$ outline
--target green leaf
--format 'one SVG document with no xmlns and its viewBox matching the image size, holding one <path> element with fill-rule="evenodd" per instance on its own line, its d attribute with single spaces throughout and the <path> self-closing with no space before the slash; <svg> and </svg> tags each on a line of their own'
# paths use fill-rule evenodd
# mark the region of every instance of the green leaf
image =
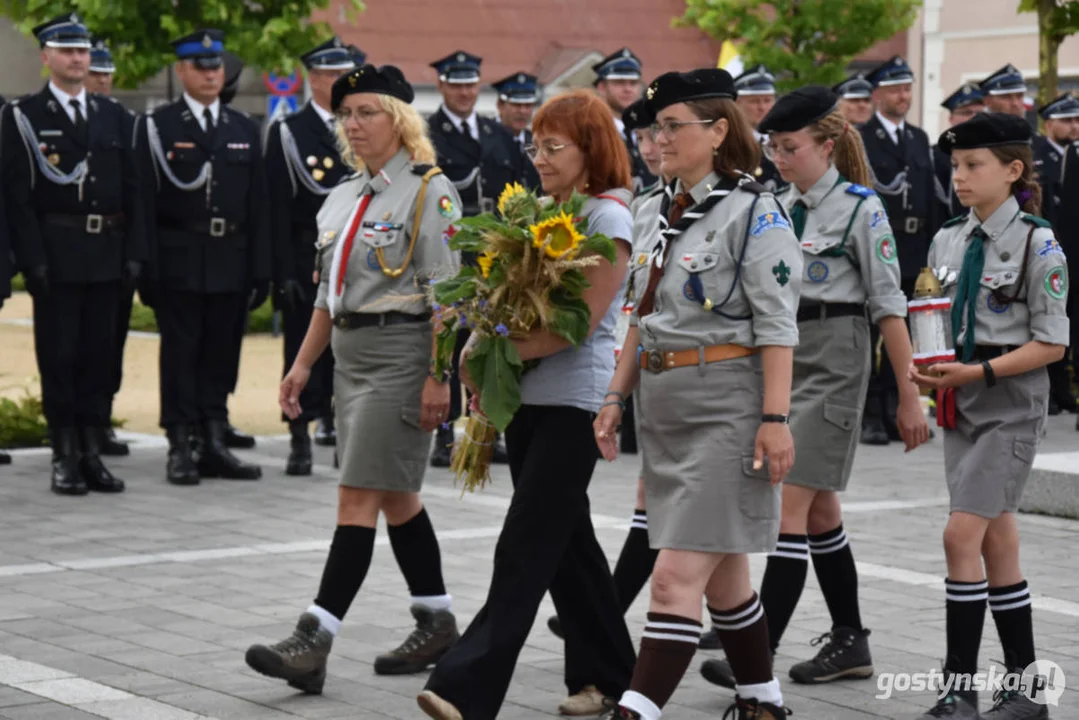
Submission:
<svg viewBox="0 0 1079 720">
<path fill-rule="evenodd" d="M 434 286 L 434 301 L 441 305 L 447 306 L 476 296 L 477 284 L 474 278 L 463 278 L 459 276 L 440 281 Z"/>
<path fill-rule="evenodd" d="M 522 370 L 522 362 L 514 344 L 507 336 L 485 336 L 479 340 L 467 359 L 468 370 L 480 392 L 480 409 L 489 420 L 500 432 L 504 432 L 520 405 L 520 382 Z"/>
<path fill-rule="evenodd" d="M 617 254 L 615 242 L 606 236 L 598 233 L 587 237 L 586 241 L 582 245 L 585 250 L 597 254 L 606 259 L 609 263 L 614 264 L 617 258 Z"/>
<path fill-rule="evenodd" d="M 590 330 L 591 311 L 587 303 L 578 297 L 572 297 L 561 288 L 551 292 L 551 299 L 554 310 L 551 314 L 548 324 L 548 330 L 562 337 L 576 347 L 587 338 Z"/>
<path fill-rule="evenodd" d="M 563 273 L 561 279 L 561 287 L 571 296 L 580 297 L 586 289 L 590 288 L 590 284 L 582 271 L 576 268 L 572 268 Z"/>
<path fill-rule="evenodd" d="M 436 338 L 436 351 L 435 372 L 440 375 L 447 369 L 451 367 L 453 354 L 456 344 L 458 332 L 456 326 L 456 318 L 450 318 L 445 322 L 443 327 Z"/>
</svg>

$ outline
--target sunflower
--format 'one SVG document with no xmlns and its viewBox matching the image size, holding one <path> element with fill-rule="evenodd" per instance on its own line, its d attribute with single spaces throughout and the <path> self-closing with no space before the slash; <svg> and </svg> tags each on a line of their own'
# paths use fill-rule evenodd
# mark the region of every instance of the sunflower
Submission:
<svg viewBox="0 0 1079 720">
<path fill-rule="evenodd" d="M 578 231 L 573 217 L 564 211 L 559 214 L 528 228 L 533 237 L 533 246 L 544 250 L 548 257 L 558 259 L 574 254 L 581 242 L 585 240 L 585 236 Z"/>
<path fill-rule="evenodd" d="M 492 250 L 487 250 L 478 256 L 477 261 L 484 279 L 488 278 L 494 262 L 499 252 Z"/>
<path fill-rule="evenodd" d="M 504 216 L 506 212 L 509 203 L 517 197 L 527 193 L 526 189 L 519 183 L 515 182 L 513 183 L 507 183 L 504 189 L 498 199 L 497 206 L 499 213 Z"/>
</svg>

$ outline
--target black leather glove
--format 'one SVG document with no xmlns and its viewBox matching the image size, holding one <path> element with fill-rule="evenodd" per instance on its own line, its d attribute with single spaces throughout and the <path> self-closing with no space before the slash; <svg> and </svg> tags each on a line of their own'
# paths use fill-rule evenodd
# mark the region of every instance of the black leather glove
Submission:
<svg viewBox="0 0 1079 720">
<path fill-rule="evenodd" d="M 262 305 L 266 300 L 269 295 L 269 281 L 256 281 L 253 284 L 248 303 L 248 310 L 253 311 Z"/>
<path fill-rule="evenodd" d="M 48 277 L 48 269 L 46 265 L 40 265 L 30 269 L 24 274 L 24 278 L 27 290 L 33 298 L 44 298 L 48 296 L 50 287 Z"/>
<path fill-rule="evenodd" d="M 298 280 L 289 278 L 283 281 L 276 286 L 279 307 L 289 313 L 295 313 L 308 302 L 307 294 L 303 286 Z"/>
<path fill-rule="evenodd" d="M 142 275 L 143 263 L 136 261 L 127 261 L 124 265 L 122 273 L 122 282 L 125 292 L 130 292 L 139 286 L 139 281 Z"/>
</svg>

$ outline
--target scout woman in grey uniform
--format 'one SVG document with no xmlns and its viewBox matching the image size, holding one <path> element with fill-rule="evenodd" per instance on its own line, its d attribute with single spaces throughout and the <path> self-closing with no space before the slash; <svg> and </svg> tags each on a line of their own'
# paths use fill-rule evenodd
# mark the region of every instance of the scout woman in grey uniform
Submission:
<svg viewBox="0 0 1079 720">
<path fill-rule="evenodd" d="M 314 605 L 302 614 L 292 636 L 272 646 L 256 645 L 247 650 L 247 663 L 259 673 L 280 678 L 307 693 L 321 693 L 332 641 L 370 566 L 379 512 L 386 516 L 391 546 L 409 588 L 417 627 L 399 648 L 375 659 L 376 674 L 400 674 L 424 671 L 458 638 L 450 598 L 444 587 L 437 539 L 420 497 L 431 431 L 447 418 L 449 399 L 446 377 L 434 377 L 432 317 L 424 289 L 433 276 L 456 273 L 458 260 L 443 241 L 444 234 L 460 215 L 458 198 L 451 184 L 432 164 L 435 156 L 422 119 L 410 105 L 415 92 L 396 67 L 364 65 L 336 80 L 331 91 L 343 161 L 358 170 L 330 192 L 318 215 L 320 281 L 311 323 L 294 365 L 282 382 L 279 401 L 286 415 L 294 419 L 302 412 L 298 399 L 316 359 L 331 345 L 336 365 L 334 389 L 341 471 L 337 526 Z"/>
<path fill-rule="evenodd" d="M 938 389 L 938 423 L 945 427 L 944 453 L 951 512 L 943 535 L 948 574 L 945 581 L 947 649 L 944 676 L 976 672 L 986 604 L 990 607 L 1001 641 L 1006 666 L 1014 677 L 1035 661 L 1030 593 L 1019 567 L 1019 541 L 1015 514 L 1044 427 L 1049 391 L 1046 365 L 1061 358 L 1069 341 L 1066 259 L 1048 223 L 1034 215 L 1040 210 L 1040 189 L 1033 179 L 1032 129 L 1022 117 L 994 113 L 979 115 L 944 132 L 938 147 L 951 158 L 956 195 L 971 212 L 948 221 L 935 237 L 927 259 L 953 305 L 951 322 L 958 362 L 933 365 L 920 372 L 911 366 L 908 376 L 923 387 Z M 985 718 L 1013 720 L 1048 717 L 1047 706 L 1035 704 L 1014 685 L 1005 684 Z M 979 718 L 977 691 L 953 687 L 922 719 L 948 717 L 955 720 Z"/>
<path fill-rule="evenodd" d="M 783 511 L 776 551 L 769 555 L 761 589 L 761 600 L 767 614 L 772 652 L 776 649 L 804 588 L 810 555 L 832 619 L 832 629 L 815 642 L 822 647 L 815 658 L 792 666 L 789 677 L 800 683 L 826 682 L 845 677 L 871 677 L 873 669 L 865 630 L 861 624 L 855 563 L 842 523 L 838 493 L 846 488 L 859 438 L 863 400 L 869 379 L 869 322 L 878 323 L 897 377 L 903 377 L 911 362 L 911 347 L 905 324 L 906 299 L 901 289 L 895 242 L 882 202 L 864 183 L 872 182 L 859 133 L 847 123 L 837 106 L 838 97 L 826 87 L 808 85 L 781 98 L 761 123 L 760 130 L 770 135 L 766 148 L 790 189 L 780 194 L 802 246 L 804 271 L 798 316 L 799 344 L 795 351 L 791 416 L 798 461 L 783 487 Z M 909 451 L 928 439 L 928 427 L 915 383 L 906 380 L 899 385 L 898 429 Z M 706 680 L 732 688 L 735 680 L 725 660 L 708 660 L 701 668 Z"/>
<path fill-rule="evenodd" d="M 758 167 L 759 151 L 746 120 L 733 101 L 736 94 L 730 74 L 716 68 L 684 73 L 665 73 L 650 85 L 645 95 L 657 116 L 655 134 L 663 156 L 662 171 L 672 177 L 659 210 L 653 246 L 645 260 L 648 276 L 607 399 L 595 422 L 597 442 L 608 460 L 618 454 L 614 436 L 625 396 L 639 384 L 641 443 L 651 546 L 660 550 L 653 573 L 651 605 L 631 686 L 607 717 L 657 720 L 693 657 L 701 632 L 701 595 L 707 596 L 711 617 L 738 678 L 735 710 L 740 718 L 786 718 L 779 683 L 773 678 L 764 611 L 751 586 L 747 553 L 773 550 L 779 529 L 780 485 L 794 461 L 793 439 L 787 426 L 793 349 L 798 340 L 796 312 L 803 260 L 787 217 L 775 198 L 742 171 Z"/>
</svg>

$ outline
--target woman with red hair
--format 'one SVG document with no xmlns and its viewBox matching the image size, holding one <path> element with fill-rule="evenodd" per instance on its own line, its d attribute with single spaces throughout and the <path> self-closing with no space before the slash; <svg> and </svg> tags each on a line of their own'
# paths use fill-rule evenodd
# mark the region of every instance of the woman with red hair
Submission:
<svg viewBox="0 0 1079 720">
<path fill-rule="evenodd" d="M 577 349 L 547 331 L 537 330 L 515 343 L 522 360 L 541 361 L 522 378 L 521 405 L 505 434 L 514 493 L 494 556 L 494 570 L 487 601 L 457 644 L 440 660 L 417 702 L 427 715 L 438 720 L 494 720 L 501 707 L 518 658 L 545 593 L 549 590 L 565 631 L 566 685 L 572 696 L 591 684 L 607 697 L 618 697 L 628 686 L 636 658 L 617 598 L 607 560 L 595 537 L 587 491 L 599 454 L 591 424 L 601 406 L 625 402 L 619 395 L 604 394 L 614 371 L 615 329 L 631 245 L 632 229 L 629 157 L 606 105 L 589 92 L 573 92 L 553 98 L 540 108 L 533 122 L 533 145 L 526 149 L 540 176 L 544 192 L 560 203 L 576 192 L 590 196 L 582 209 L 590 230 L 616 240 L 616 263 L 601 262 L 584 270 L 590 286 L 583 296 L 591 311 L 591 333 Z"/>
</svg>

